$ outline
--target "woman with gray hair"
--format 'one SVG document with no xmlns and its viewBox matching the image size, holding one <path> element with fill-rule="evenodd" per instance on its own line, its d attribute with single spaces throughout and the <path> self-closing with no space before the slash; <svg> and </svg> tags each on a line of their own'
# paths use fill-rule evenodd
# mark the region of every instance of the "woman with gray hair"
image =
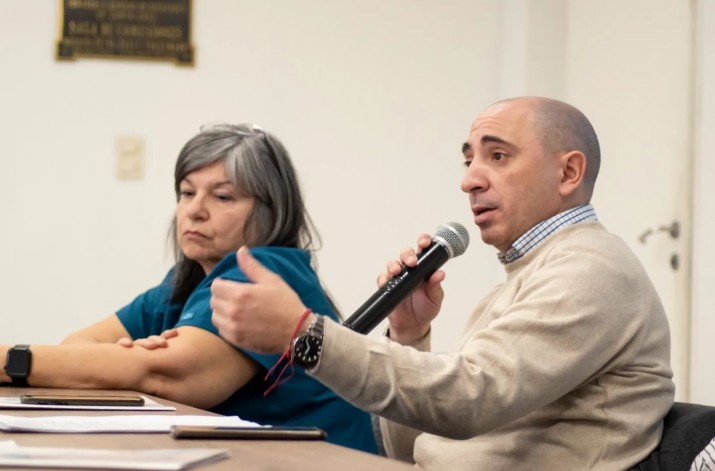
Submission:
<svg viewBox="0 0 715 471">
<path fill-rule="evenodd" d="M 326 431 L 330 442 L 374 453 L 376 449 L 368 414 L 353 407 L 297 367 L 289 364 L 293 377 L 274 373 L 284 368 L 291 358 L 258 354 L 233 347 L 221 338 L 211 320 L 211 283 L 218 278 L 242 282 L 249 281 L 236 265 L 236 250 L 243 245 L 249 247 L 253 255 L 294 288 L 310 309 L 339 318 L 333 303 L 322 287 L 314 268 L 314 240 L 318 238 L 304 205 L 295 170 L 285 148 L 276 138 L 255 126 L 222 124 L 205 128 L 185 144 L 177 159 L 175 173 L 176 211 L 170 234 L 177 263 L 162 281 L 104 320 L 68 336 L 61 345 L 31 345 L 31 370 L 22 378 L 27 385 L 42 387 L 125 389 L 144 392 L 181 403 L 267 425 L 317 426 Z M 2 372 L 2 382 L 17 381 Z M 10 346 L 0 346 L 1 359 Z"/>
</svg>

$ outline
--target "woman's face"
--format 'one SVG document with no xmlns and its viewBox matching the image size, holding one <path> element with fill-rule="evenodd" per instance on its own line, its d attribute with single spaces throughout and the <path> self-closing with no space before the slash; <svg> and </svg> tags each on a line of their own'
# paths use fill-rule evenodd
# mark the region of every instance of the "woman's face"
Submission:
<svg viewBox="0 0 715 471">
<path fill-rule="evenodd" d="M 199 263 L 207 275 L 225 255 L 236 250 L 245 243 L 244 234 L 244 226 L 254 206 L 255 198 L 240 196 L 226 176 L 225 161 L 222 160 L 189 173 L 180 183 L 180 194 L 176 211 L 177 240 L 182 251 L 186 257 Z"/>
</svg>

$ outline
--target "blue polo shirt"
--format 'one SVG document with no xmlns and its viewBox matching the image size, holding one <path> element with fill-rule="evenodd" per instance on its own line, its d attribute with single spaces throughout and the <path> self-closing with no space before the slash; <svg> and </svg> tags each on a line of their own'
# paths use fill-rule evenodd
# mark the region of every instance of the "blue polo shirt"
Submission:
<svg viewBox="0 0 715 471">
<path fill-rule="evenodd" d="M 280 385 L 264 397 L 263 393 L 274 380 L 264 381 L 266 371 L 279 359 L 280 355 L 264 355 L 245 350 L 240 350 L 261 366 L 262 370 L 224 402 L 209 410 L 226 415 L 237 415 L 243 419 L 266 425 L 285 425 L 316 426 L 327 432 L 329 442 L 374 453 L 376 448 L 369 415 L 346 402 L 320 383 L 307 375 L 301 367 L 294 366 L 295 374 L 290 380 Z M 132 338 L 137 339 L 159 334 L 165 330 L 182 326 L 194 326 L 219 335 L 211 321 L 210 288 L 212 281 L 217 278 L 248 282 L 247 278 L 238 267 L 234 252 L 226 256 L 198 286 L 183 305 L 170 303 L 173 288 L 170 271 L 162 283 L 139 296 L 131 303 L 118 311 L 117 315 Z M 314 311 L 337 320 L 337 316 L 320 285 L 318 278 L 311 266 L 309 254 L 303 250 L 281 247 L 259 247 L 251 249 L 251 253 L 260 263 L 283 278 L 299 295 L 303 303 Z"/>
</svg>

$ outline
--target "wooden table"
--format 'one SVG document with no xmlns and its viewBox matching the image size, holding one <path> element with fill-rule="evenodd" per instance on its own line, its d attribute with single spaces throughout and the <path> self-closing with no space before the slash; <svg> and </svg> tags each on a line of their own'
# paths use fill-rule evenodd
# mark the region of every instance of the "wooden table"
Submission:
<svg viewBox="0 0 715 471">
<path fill-rule="evenodd" d="M 230 451 L 230 458 L 195 468 L 208 471 L 228 470 L 267 471 L 289 470 L 324 471 L 350 471 L 355 470 L 386 471 L 415 470 L 411 465 L 321 441 L 230 440 L 174 439 L 167 434 L 146 433 L 86 434 L 14 433 L 0 432 L 0 440 L 13 440 L 21 446 L 38 446 L 119 449 L 126 449 L 128 454 L 137 449 L 163 448 L 202 447 L 226 449 Z M 0 409 L 0 414 L 33 417 L 57 415 L 122 415 L 122 411 L 73 411 Z M 115 394 L 119 391 L 80 390 L 1 387 L 0 396 L 18 396 L 25 393 L 82 394 Z M 143 394 L 163 404 L 176 407 L 176 412 L 151 412 L 155 414 L 216 415 L 206 411 Z M 137 394 L 129 391 L 119 392 Z"/>
</svg>

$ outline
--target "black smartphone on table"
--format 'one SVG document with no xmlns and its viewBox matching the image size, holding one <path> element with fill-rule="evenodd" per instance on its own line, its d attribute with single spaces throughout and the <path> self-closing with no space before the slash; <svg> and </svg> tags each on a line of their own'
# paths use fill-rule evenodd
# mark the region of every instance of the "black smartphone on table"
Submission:
<svg viewBox="0 0 715 471">
<path fill-rule="evenodd" d="M 215 439 L 254 439 L 277 440 L 323 440 L 327 438 L 326 432 L 319 428 L 315 427 L 285 426 L 258 426 L 254 427 L 230 426 L 195 426 L 173 425 L 170 429 L 170 433 L 173 438 L 180 439 L 192 439 L 196 438 Z"/>
<path fill-rule="evenodd" d="M 74 394 L 70 395 L 48 394 L 24 394 L 19 397 L 22 404 L 42 405 L 91 406 L 143 406 L 145 401 L 142 396 L 134 395 L 78 395 Z"/>
</svg>

